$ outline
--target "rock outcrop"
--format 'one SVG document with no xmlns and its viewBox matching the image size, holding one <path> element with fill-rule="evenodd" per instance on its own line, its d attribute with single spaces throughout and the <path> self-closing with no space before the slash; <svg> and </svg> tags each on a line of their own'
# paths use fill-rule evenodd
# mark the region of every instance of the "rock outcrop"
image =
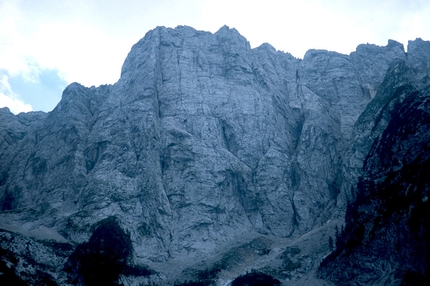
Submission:
<svg viewBox="0 0 430 286">
<path fill-rule="evenodd" d="M 113 215 L 129 235 L 133 244 L 135 262 L 158 265 L 167 261 L 195 260 L 215 254 L 221 246 L 242 235 L 252 233 L 276 237 L 295 237 L 310 231 L 332 218 L 343 216 L 347 200 L 355 196 L 354 185 L 358 180 L 364 160 L 376 137 L 368 129 L 369 125 L 381 130 L 389 123 L 382 113 L 369 111 L 369 102 L 386 95 L 377 92 L 385 82 L 386 72 L 396 61 L 407 62 L 412 68 L 412 73 L 422 86 L 428 81 L 429 62 L 422 61 L 428 54 L 429 43 L 418 39 L 410 43 L 407 55 L 400 43 L 390 40 L 387 46 L 361 45 L 350 55 L 320 50 L 309 50 L 301 61 L 266 44 L 252 50 L 246 39 L 234 29 L 223 27 L 214 34 L 183 27 L 172 29 L 157 27 L 133 46 L 123 65 L 120 79 L 116 84 L 87 88 L 75 82 L 67 87 L 60 102 L 52 112 L 12 115 L 7 108 L 0 109 L 0 227 L 10 231 L 36 235 L 40 239 L 55 238 L 64 242 L 82 243 L 90 238 L 93 225 Z M 43 232 L 39 229 L 49 229 L 49 237 Z"/>
<path fill-rule="evenodd" d="M 429 213 L 428 198 L 430 190 L 430 178 L 428 172 L 430 164 L 430 88 L 428 75 L 422 67 L 430 58 L 430 56 L 419 61 L 396 61 L 389 71 L 374 100 L 370 103 L 356 124 L 357 132 L 367 125 L 366 139 L 372 141 L 372 145 L 368 153 L 347 209 L 345 230 L 337 238 L 337 249 L 326 258 L 319 269 L 319 276 L 342 285 L 427 285 L 430 280 L 430 268 Z M 362 142 L 357 141 L 356 146 L 364 146 Z"/>
</svg>

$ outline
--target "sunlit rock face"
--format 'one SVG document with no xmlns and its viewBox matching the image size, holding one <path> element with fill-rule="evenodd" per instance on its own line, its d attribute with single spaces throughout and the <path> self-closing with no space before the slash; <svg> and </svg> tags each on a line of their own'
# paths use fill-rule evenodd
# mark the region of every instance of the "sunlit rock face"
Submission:
<svg viewBox="0 0 430 286">
<path fill-rule="evenodd" d="M 52 112 L 13 115 L 6 109 L 0 109 L 0 182 L 1 226 L 6 229 L 23 232 L 47 228 L 59 239 L 79 243 L 89 239 L 92 225 L 110 216 L 115 216 L 123 228 L 130 234 L 136 261 L 148 263 L 211 254 L 221 245 L 245 233 L 258 233 L 281 237 L 301 235 L 324 223 L 331 218 L 343 215 L 347 199 L 355 194 L 351 190 L 360 175 L 364 160 L 373 142 L 366 127 L 376 121 L 376 113 L 363 113 L 383 82 L 387 70 L 394 61 L 406 61 L 419 71 L 424 83 L 426 66 L 421 59 L 429 42 L 418 40 L 410 43 L 410 52 L 406 54 L 401 44 L 390 40 L 387 46 L 361 45 L 350 55 L 320 50 L 309 50 L 302 60 L 276 50 L 267 43 L 252 50 L 246 39 L 235 30 L 224 26 L 214 34 L 183 26 L 172 29 L 159 27 L 149 32 L 133 46 L 123 65 L 120 79 L 116 84 L 87 88 L 75 82 L 65 89 L 61 101 Z M 368 121 L 356 121 L 365 115 Z"/>
</svg>

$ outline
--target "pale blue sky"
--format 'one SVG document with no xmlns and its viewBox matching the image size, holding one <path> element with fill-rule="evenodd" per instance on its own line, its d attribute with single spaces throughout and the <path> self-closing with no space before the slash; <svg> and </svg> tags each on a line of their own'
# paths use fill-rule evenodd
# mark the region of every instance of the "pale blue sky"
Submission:
<svg viewBox="0 0 430 286">
<path fill-rule="evenodd" d="M 267 42 L 279 50 L 288 52 L 301 59 L 308 48 L 325 49 L 350 54 L 360 43 L 371 43 L 385 46 L 390 38 L 396 40 L 407 46 L 407 41 L 420 37 L 425 40 L 430 40 L 430 1 L 424 0 L 356 0 L 293 0 L 266 0 L 262 1 L 242 0 L 131 0 L 0 0 L 0 107 L 7 106 L 15 113 L 23 111 L 38 110 L 51 111 L 61 98 L 61 92 L 70 82 L 78 82 L 86 86 L 114 83 L 118 80 L 122 64 L 132 45 L 145 35 L 147 31 L 158 26 L 175 27 L 179 25 L 188 25 L 200 30 L 215 32 L 225 24 L 238 30 L 255 47 Z"/>
</svg>

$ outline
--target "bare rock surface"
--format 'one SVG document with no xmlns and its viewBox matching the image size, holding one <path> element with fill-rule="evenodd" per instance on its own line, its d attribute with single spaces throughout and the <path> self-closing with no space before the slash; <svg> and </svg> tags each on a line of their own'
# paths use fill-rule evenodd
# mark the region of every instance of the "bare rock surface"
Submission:
<svg viewBox="0 0 430 286">
<path fill-rule="evenodd" d="M 363 113 L 373 98 L 384 97 L 376 92 L 384 82 L 386 71 L 397 61 L 408 61 L 423 86 L 428 80 L 428 42 L 418 39 L 409 43 L 408 55 L 401 44 L 390 40 L 387 46 L 361 45 L 350 55 L 320 50 L 309 50 L 302 60 L 276 50 L 267 43 L 252 50 L 246 39 L 235 30 L 225 26 L 214 34 L 183 26 L 174 29 L 159 27 L 149 32 L 133 46 L 123 65 L 119 81 L 115 84 L 89 88 L 76 83 L 68 85 L 57 108 L 48 113 L 24 113 L 14 116 L 6 107 L 0 110 L 0 220 L 10 225 L 25 225 L 25 232 L 40 230 L 58 234 L 57 239 L 78 243 L 88 240 L 94 225 L 107 217 L 115 216 L 130 236 L 133 244 L 135 262 L 156 265 L 173 261 L 192 261 L 213 255 L 222 246 L 250 233 L 281 238 L 296 238 L 324 224 L 330 219 L 343 216 L 347 199 L 352 196 L 351 187 L 361 173 L 362 165 L 374 139 L 366 133 L 368 127 L 386 124 L 375 120 L 376 112 Z M 16 232 L 25 233 L 21 226 Z"/>
<path fill-rule="evenodd" d="M 369 105 L 356 126 L 361 129 L 365 125 L 369 126 L 367 139 L 374 139 L 352 192 L 352 198 L 347 207 L 345 229 L 338 237 L 336 250 L 325 259 L 318 271 L 320 277 L 342 285 L 426 285 L 430 282 L 429 227 L 429 212 L 428 199 L 430 188 L 428 171 L 430 159 L 429 152 L 430 136 L 430 86 L 422 87 L 422 71 L 412 64 L 401 61 L 393 65 L 374 99 Z M 377 114 L 376 119 L 369 120 L 369 112 Z M 356 144 L 363 146 L 363 141 Z"/>
</svg>

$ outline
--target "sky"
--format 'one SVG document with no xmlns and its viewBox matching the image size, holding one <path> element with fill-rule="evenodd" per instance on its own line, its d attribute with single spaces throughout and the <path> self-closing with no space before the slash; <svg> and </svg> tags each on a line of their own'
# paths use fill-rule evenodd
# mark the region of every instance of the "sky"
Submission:
<svg viewBox="0 0 430 286">
<path fill-rule="evenodd" d="M 297 58 L 302 58 L 308 49 L 323 49 L 348 54 L 354 51 L 359 44 L 368 43 L 384 46 L 392 39 L 402 43 L 407 48 L 408 40 L 419 38 L 430 41 L 430 0 L 266 0 L 262 1 L 244 0 L 58 0 L 0 0 L 0 107 L 7 107 L 14 113 L 34 111 L 51 111 L 61 99 L 62 92 L 69 83 L 78 82 L 88 87 L 115 83 L 119 78 L 122 65 L 132 46 L 150 30 L 158 26 L 173 27 L 187 25 L 199 30 L 215 32 L 224 25 L 237 29 L 250 43 L 253 48 L 267 42 L 278 50 L 290 53 Z"/>
</svg>

